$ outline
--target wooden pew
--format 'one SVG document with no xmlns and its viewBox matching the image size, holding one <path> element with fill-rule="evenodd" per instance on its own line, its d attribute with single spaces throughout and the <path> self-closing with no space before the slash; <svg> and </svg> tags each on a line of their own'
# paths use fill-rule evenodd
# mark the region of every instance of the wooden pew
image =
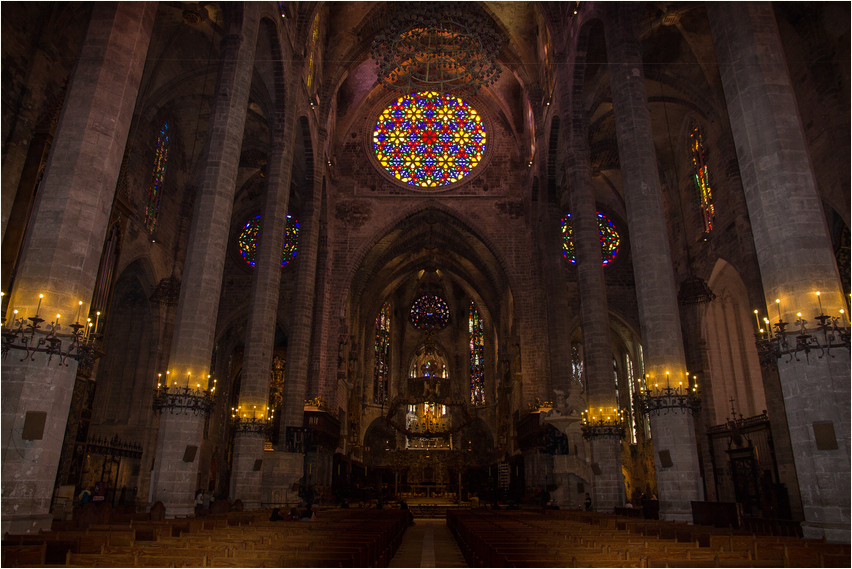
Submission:
<svg viewBox="0 0 852 569">
<path fill-rule="evenodd" d="M 6 545 L 4 541 L 2 548 L 2 560 L 1 562 L 3 567 L 22 567 L 36 565 L 44 565 L 46 556 L 47 546 L 46 542 L 39 545 Z"/>
</svg>

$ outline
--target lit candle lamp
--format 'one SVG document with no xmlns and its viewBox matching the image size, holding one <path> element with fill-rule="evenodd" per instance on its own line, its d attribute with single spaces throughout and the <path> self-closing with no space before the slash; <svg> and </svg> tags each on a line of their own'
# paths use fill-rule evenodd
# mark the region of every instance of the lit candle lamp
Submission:
<svg viewBox="0 0 852 569">
<path fill-rule="evenodd" d="M 846 327 L 846 314 L 844 309 L 841 309 L 840 312 L 842 319 L 843 327 Z"/>
<path fill-rule="evenodd" d="M 40 305 L 43 298 L 43 294 L 39 294 L 39 299 L 35 316 L 38 317 L 40 309 Z"/>
<path fill-rule="evenodd" d="M 816 294 L 818 301 L 820 312 L 820 317 L 823 313 L 823 310 L 821 304 L 821 298 L 819 290 L 818 292 L 817 290 Z"/>
<path fill-rule="evenodd" d="M 17 320 L 18 311 L 14 309 L 13 313 L 13 317 L 12 324 L 14 325 Z"/>
<path fill-rule="evenodd" d="M 776 304 L 779 318 L 779 322 L 782 321 L 781 310 L 780 303 L 780 299 L 777 299 L 775 300 Z"/>
<path fill-rule="evenodd" d="M 98 311 L 96 313 L 96 318 L 94 328 L 94 334 L 97 334 L 98 332 L 98 327 L 99 317 L 101 313 L 102 312 Z"/>
<path fill-rule="evenodd" d="M 759 331 L 760 328 L 760 322 L 757 309 L 755 309 L 754 311 L 757 327 Z"/>
<path fill-rule="evenodd" d="M 75 322 L 78 323 L 79 323 L 79 316 L 81 311 L 82 303 L 83 305 L 82 301 L 79 301 L 78 304 L 78 310 L 77 314 L 75 318 Z"/>
<path fill-rule="evenodd" d="M 59 323 L 59 322 L 61 315 L 59 314 L 56 315 L 56 320 L 54 326 L 54 331 L 60 328 Z"/>
</svg>

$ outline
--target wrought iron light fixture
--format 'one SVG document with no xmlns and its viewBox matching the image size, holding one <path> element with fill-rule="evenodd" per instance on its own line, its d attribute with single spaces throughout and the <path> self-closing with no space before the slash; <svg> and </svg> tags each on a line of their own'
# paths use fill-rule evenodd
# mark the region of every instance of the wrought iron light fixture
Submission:
<svg viewBox="0 0 852 569">
<path fill-rule="evenodd" d="M 200 413 L 207 414 L 212 410 L 214 403 L 215 381 L 214 386 L 208 389 L 193 388 L 188 385 L 182 388 L 176 385 L 158 384 L 153 401 L 153 408 L 161 414 L 167 410 L 173 415 L 190 414 L 196 415 Z"/>
<path fill-rule="evenodd" d="M 101 334 L 96 333 L 97 320 L 93 331 L 90 319 L 86 324 L 80 324 L 78 311 L 77 322 L 68 326 L 72 332 L 68 334 L 60 333 L 61 327 L 59 323 L 60 315 L 44 329 L 40 326 L 46 320 L 39 316 L 37 308 L 35 317 L 17 318 L 17 310 L 13 311 L 14 315 L 8 325 L 2 328 L 2 358 L 5 359 L 11 350 L 24 351 L 24 355 L 20 361 L 33 360 L 36 352 L 48 354 L 48 363 L 57 355 L 60 365 L 68 366 L 68 359 L 77 360 L 81 366 L 92 366 L 95 360 L 104 355 L 100 350 L 101 344 Z M 40 295 L 39 306 L 40 308 L 42 295 Z"/>
<path fill-rule="evenodd" d="M 401 3 L 385 29 L 374 38 L 371 53 L 378 66 L 378 80 L 387 88 L 404 92 L 431 91 L 461 95 L 473 95 L 481 86 L 493 84 L 499 77 L 502 70 L 496 59 L 504 41 L 485 16 L 474 3 Z"/>
<path fill-rule="evenodd" d="M 678 295 L 678 303 L 685 306 L 704 304 L 711 302 L 717 297 L 704 280 L 698 276 L 690 275 L 681 283 Z"/>
<path fill-rule="evenodd" d="M 267 435 L 271 433 L 274 411 L 269 408 L 260 411 L 260 417 L 255 406 L 251 411 L 251 415 L 240 407 L 232 408 L 231 425 L 235 432 L 262 435 Z"/>
<path fill-rule="evenodd" d="M 827 355 L 832 358 L 831 349 L 841 348 L 852 349 L 850 342 L 850 328 L 846 323 L 845 311 L 841 310 L 841 318 L 823 314 L 820 301 L 820 315 L 813 317 L 818 323 L 814 330 L 806 328 L 808 321 L 803 319 L 802 313 L 797 313 L 798 319 L 795 323 L 799 330 L 786 330 L 790 323 L 782 321 L 779 310 L 779 321 L 772 324 L 775 332 L 769 332 L 769 318 L 763 318 L 767 325 L 767 331 L 762 328 L 755 335 L 757 348 L 761 364 L 765 366 L 777 365 L 777 360 L 784 356 L 789 356 L 784 363 L 789 363 L 794 359 L 801 362 L 800 354 L 804 354 L 807 361 L 812 351 L 819 351 L 818 358 L 822 358 Z M 843 323 L 839 323 L 842 317 Z"/>
<path fill-rule="evenodd" d="M 581 429 L 583 437 L 588 440 L 599 438 L 612 438 L 621 439 L 625 437 L 626 433 L 626 425 L 623 410 L 611 408 L 600 408 L 596 411 L 592 409 L 583 412 Z"/>
<path fill-rule="evenodd" d="M 695 414 L 700 410 L 701 402 L 698 390 L 697 377 L 693 375 L 693 381 L 690 387 L 687 373 L 687 386 L 680 383 L 675 387 L 671 387 L 667 376 L 667 382 L 665 387 L 659 387 L 655 384 L 653 388 L 647 385 L 645 389 L 639 388 L 634 395 L 637 411 L 644 414 L 666 415 L 670 413 Z"/>
</svg>

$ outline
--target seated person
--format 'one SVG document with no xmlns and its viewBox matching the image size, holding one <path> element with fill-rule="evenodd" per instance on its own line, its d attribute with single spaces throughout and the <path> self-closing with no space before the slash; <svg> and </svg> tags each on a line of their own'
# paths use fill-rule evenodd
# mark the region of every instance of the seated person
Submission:
<svg viewBox="0 0 852 569">
<path fill-rule="evenodd" d="M 279 510 L 279 508 L 275 507 L 277 508 L 273 508 L 272 513 L 269 519 L 269 521 L 281 521 L 285 519 L 280 515 Z"/>
</svg>

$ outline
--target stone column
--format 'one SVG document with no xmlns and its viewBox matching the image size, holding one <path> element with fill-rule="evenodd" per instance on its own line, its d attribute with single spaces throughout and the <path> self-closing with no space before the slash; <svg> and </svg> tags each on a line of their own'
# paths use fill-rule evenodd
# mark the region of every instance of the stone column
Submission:
<svg viewBox="0 0 852 569">
<path fill-rule="evenodd" d="M 583 337 L 583 355 L 586 380 L 586 401 L 589 414 L 600 417 L 602 413 L 615 418 L 618 411 L 615 383 L 613 378 L 608 309 L 600 243 L 600 234 L 594 194 L 591 182 L 590 150 L 588 144 L 588 118 L 584 109 L 574 108 L 572 114 L 570 128 L 566 129 L 567 147 L 571 149 L 568 160 L 569 196 L 580 297 L 580 312 Z M 597 464 L 601 472 L 595 476 L 593 506 L 596 511 L 611 512 L 614 507 L 623 505 L 624 486 L 621 457 L 621 443 L 619 438 L 592 434 L 590 441 L 592 462 Z"/>
<path fill-rule="evenodd" d="M 723 3 L 706 5 L 731 123 L 757 255 L 770 320 L 794 323 L 800 311 L 812 330 L 817 323 L 814 317 L 821 312 L 835 316 L 846 306 L 802 127 L 772 7 L 769 3 Z M 834 349 L 828 357 L 780 358 L 778 368 L 805 516 L 804 535 L 808 538 L 825 538 L 831 541 L 850 542 L 850 357 L 847 349 Z M 819 444 L 814 431 L 820 428 L 834 431 L 828 446 Z"/>
<path fill-rule="evenodd" d="M 72 77 L 42 185 L 30 223 L 31 231 L 22 256 L 10 304 L 22 316 L 35 316 L 40 293 L 44 295 L 38 312 L 46 324 L 55 320 L 56 313 L 62 314 L 60 334 L 68 334 L 80 300 L 87 304 L 92 295 L 111 206 L 156 13 L 156 3 L 96 3 L 75 71 Z M 2 362 L 2 531 L 21 532 L 49 529 L 51 521 L 48 511 L 52 495 L 77 367 L 72 359 L 67 367 L 38 353 L 27 359 L 22 351 L 12 350 Z M 21 439 L 27 416 L 46 412 L 43 432 L 30 440 Z M 66 347 L 69 342 L 67 335 L 62 341 Z"/>
<path fill-rule="evenodd" d="M 270 154 L 266 192 L 260 221 L 261 229 L 253 274 L 242 381 L 240 388 L 239 404 L 246 413 L 262 417 L 269 417 L 268 402 L 277 310 L 279 297 L 283 242 L 286 226 L 293 156 L 294 127 L 293 112 L 289 108 L 282 128 L 276 133 Z M 256 460 L 263 459 L 265 437 L 264 433 L 251 432 L 238 428 L 235 436 L 231 484 L 231 498 L 241 499 L 246 510 L 260 508 L 262 471 L 254 469 Z"/>
<path fill-rule="evenodd" d="M 52 75 L 56 73 L 55 66 L 61 56 L 49 42 L 51 38 L 41 37 L 27 71 L 25 97 L 16 113 L 9 139 L 3 143 L 2 209 L 0 215 L 4 245 L 9 222 L 15 218 L 17 203 L 22 190 L 25 198 L 31 197 L 34 187 L 31 171 L 33 166 L 28 164 L 34 158 L 37 162 L 34 168 L 38 169 L 41 157 L 37 155 L 45 152 L 51 142 L 49 133 L 37 133 L 40 112 L 50 112 L 49 108 L 43 108 L 46 87 L 50 84 Z M 7 281 L 4 275 L 3 290 L 7 290 Z M 3 252 L 4 262 L 6 261 L 6 251 Z M 35 148 L 37 156 L 33 156 Z M 43 34 L 49 33 L 44 29 Z"/>
<path fill-rule="evenodd" d="M 297 279 L 294 293 L 292 334 L 288 343 L 288 366 L 282 408 L 281 427 L 282 431 L 289 427 L 302 427 L 303 421 L 308 369 L 309 368 L 314 310 L 314 304 L 322 196 L 324 190 L 323 169 L 320 162 L 314 160 L 313 152 L 307 149 L 307 158 L 308 182 L 311 186 L 302 221 L 299 247 L 300 251 L 297 263 Z M 324 140 L 320 138 L 314 148 L 323 148 Z M 286 432 L 281 432 L 280 441 L 286 441 Z"/>
<path fill-rule="evenodd" d="M 631 243 L 640 322 L 644 347 L 646 377 L 650 387 L 670 382 L 686 381 L 686 368 L 675 284 L 665 212 L 659 178 L 638 37 L 635 27 L 638 17 L 637 4 L 614 3 L 608 5 L 605 34 L 614 113 Z M 678 413 L 651 417 L 661 515 L 665 519 L 691 521 L 691 501 L 703 499 L 692 415 Z M 671 457 L 671 466 L 663 466 L 661 455 Z"/>
<path fill-rule="evenodd" d="M 8 225 L 4 224 L 5 228 L 2 245 L 2 291 L 9 291 L 14 280 L 13 275 L 25 235 L 35 196 L 49 153 L 52 138 L 49 133 L 43 132 L 35 134 L 30 143 L 13 202 L 8 209 L 12 212 L 7 214 Z M 10 313 L 7 317 L 12 318 Z"/>
<path fill-rule="evenodd" d="M 226 35 L 222 42 L 221 63 L 209 129 L 210 140 L 195 203 L 168 367 L 170 379 L 179 386 L 190 385 L 206 388 L 215 329 L 232 208 L 259 25 L 259 7 L 253 3 L 244 4 L 239 33 Z M 165 409 L 161 414 L 157 452 L 154 465 L 154 501 L 162 501 L 169 517 L 192 515 L 194 511 L 194 494 L 198 467 L 197 453 L 185 452 L 188 447 L 200 447 L 204 415 L 183 414 L 175 416 Z"/>
</svg>

